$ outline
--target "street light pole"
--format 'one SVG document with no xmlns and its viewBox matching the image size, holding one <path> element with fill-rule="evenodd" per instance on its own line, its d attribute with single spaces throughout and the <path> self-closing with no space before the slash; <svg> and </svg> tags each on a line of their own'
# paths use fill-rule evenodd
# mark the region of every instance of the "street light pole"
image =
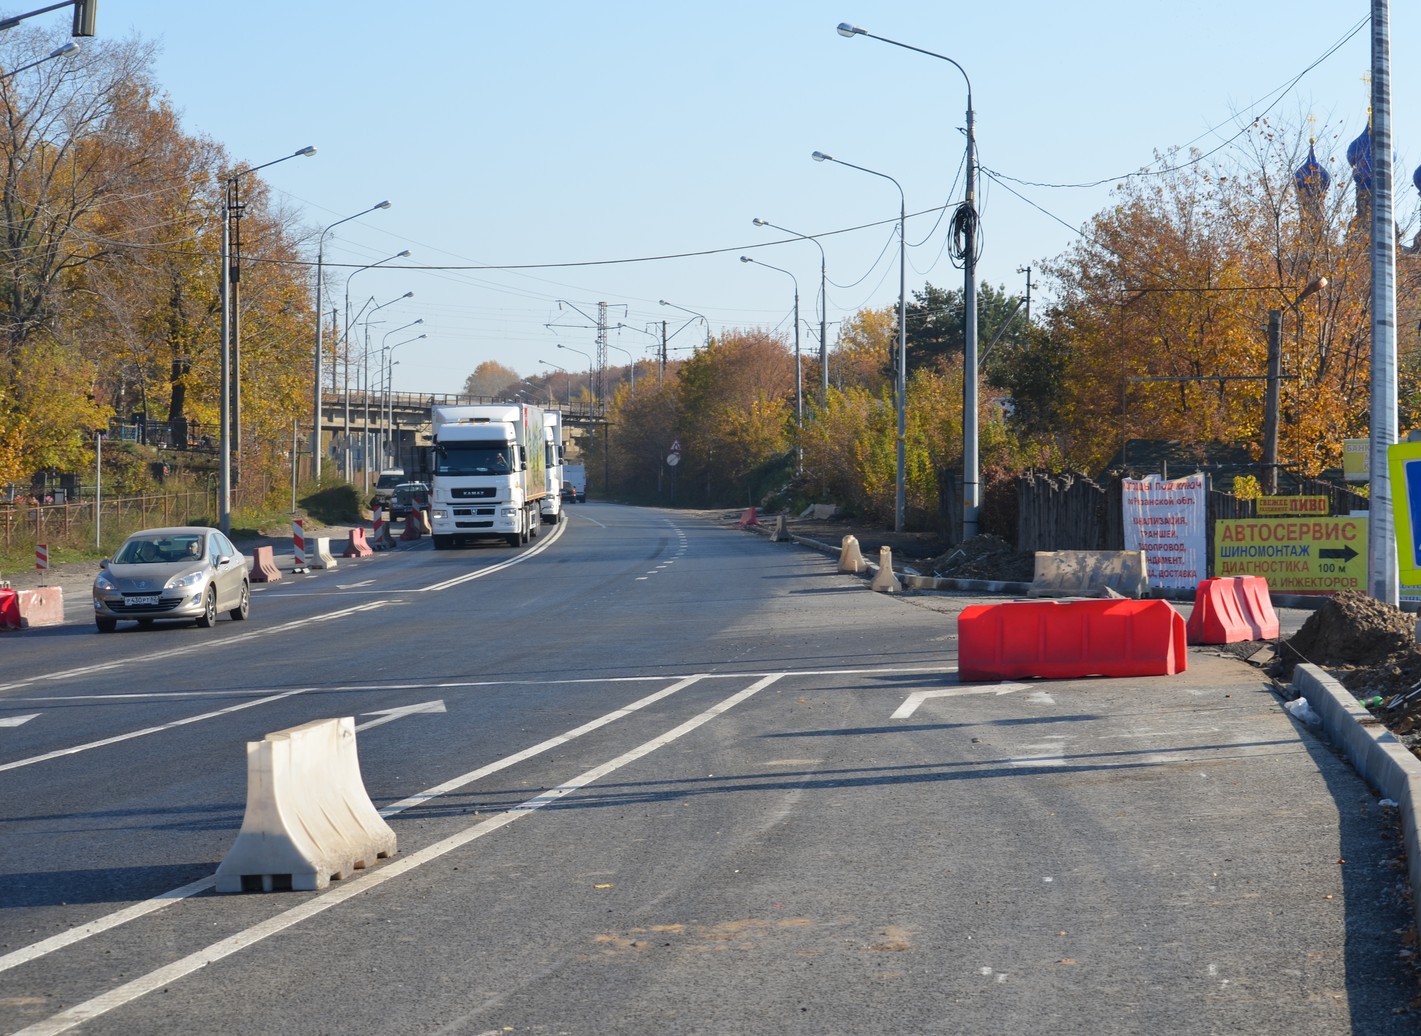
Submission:
<svg viewBox="0 0 1421 1036">
<path fill-rule="evenodd" d="M 794 285 L 794 317 L 795 331 L 794 335 L 796 380 L 796 425 L 797 435 L 802 434 L 803 416 L 802 393 L 802 366 L 800 348 L 799 309 L 799 292 L 797 278 L 788 270 L 742 255 L 739 260 L 743 263 L 752 263 L 781 272 L 790 277 Z"/>
<path fill-rule="evenodd" d="M 556 343 L 557 348 L 575 352 L 585 357 L 588 360 L 589 384 L 592 371 L 592 359 L 590 354 L 565 345 L 561 343 Z M 570 394 L 570 374 L 569 377 L 569 404 L 571 403 Z M 597 401 L 594 395 L 592 401 L 595 405 Z"/>
<path fill-rule="evenodd" d="M 394 351 L 402 345 L 427 338 L 427 334 L 422 333 L 414 338 L 399 342 L 389 348 L 389 362 L 386 368 L 386 379 L 385 383 L 387 404 L 386 409 L 386 444 L 384 448 L 390 455 L 395 467 L 401 467 L 398 446 L 394 441 L 393 430 L 393 408 L 392 387 L 393 367 L 396 363 L 393 358 Z"/>
<path fill-rule="evenodd" d="M 350 281 L 359 273 L 399 258 L 405 258 L 411 254 L 407 248 L 401 252 L 355 270 L 347 277 L 345 287 L 345 326 L 342 330 L 345 343 L 343 369 L 344 373 L 343 386 L 344 405 L 343 420 L 344 450 L 343 478 L 348 482 L 353 481 L 352 456 L 350 445 L 350 360 L 351 356 L 350 329 Z"/>
<path fill-rule="evenodd" d="M 1269 309 L 1267 326 L 1268 336 L 1267 371 L 1263 454 L 1264 472 L 1264 492 L 1268 495 L 1277 495 L 1278 488 L 1280 405 L 1281 355 L 1281 328 L 1284 310 Z M 1321 277 L 1309 283 L 1284 309 L 1294 309 L 1307 297 L 1327 287 L 1329 279 Z"/>
<path fill-rule="evenodd" d="M 386 412 L 388 401 L 388 377 L 386 361 L 393 349 L 387 350 L 386 343 L 391 335 L 423 323 L 423 318 L 419 318 L 414 321 L 385 333 L 382 337 L 381 343 L 379 372 L 380 376 L 379 386 L 381 394 L 377 402 L 379 425 L 378 448 L 382 459 L 388 452 L 389 435 L 386 420 Z"/>
<path fill-rule="evenodd" d="M 814 243 L 821 253 L 820 330 L 821 393 L 826 401 L 829 385 L 829 371 L 827 353 L 827 285 L 825 249 L 817 239 L 771 223 L 758 217 L 751 220 L 755 226 L 766 226 Z"/>
<path fill-rule="evenodd" d="M 906 199 L 901 185 L 895 178 L 883 173 L 837 159 L 821 151 L 814 151 L 811 156 L 815 161 L 836 163 L 886 179 L 893 183 L 900 193 L 900 266 L 899 341 L 896 375 L 897 413 L 895 505 L 895 532 L 904 531 L 906 506 L 906 246 Z M 964 429 L 968 422 L 964 416 Z M 975 392 L 973 411 L 975 415 Z"/>
<path fill-rule="evenodd" d="M 413 296 L 414 292 L 410 291 L 389 302 L 375 306 L 365 320 L 364 347 L 362 357 L 361 375 L 363 379 L 362 404 L 363 408 L 362 439 L 362 476 L 363 492 L 370 492 L 370 459 L 375 449 L 375 440 L 371 433 L 369 400 L 371 387 L 369 373 L 370 345 L 369 326 L 374 313 L 383 308 Z"/>
<path fill-rule="evenodd" d="M 708 349 L 711 342 L 711 331 L 708 319 L 703 315 L 695 311 L 690 310 L 685 307 L 672 303 L 664 299 L 660 299 L 658 304 L 680 310 L 700 319 L 705 324 L 706 330 L 706 345 Z"/>
<path fill-rule="evenodd" d="M 323 249 L 326 236 L 335 227 L 377 210 L 389 208 L 392 202 L 385 200 L 367 209 L 326 226 L 319 235 L 316 292 L 316 316 L 317 320 L 313 377 L 313 429 L 311 445 L 313 460 L 313 479 L 318 485 L 321 478 L 322 457 L 321 434 L 322 398 L 321 375 L 323 360 L 322 312 L 323 306 Z"/>
<path fill-rule="evenodd" d="M 263 164 L 240 170 L 226 178 L 222 214 L 220 294 L 221 312 L 220 355 L 221 370 L 219 380 L 221 396 L 219 411 L 219 527 L 225 534 L 230 532 L 233 442 L 236 419 L 234 403 L 239 403 L 240 370 L 238 300 L 238 285 L 240 274 L 240 252 L 239 233 L 235 242 L 231 226 L 240 218 L 241 208 L 237 186 L 241 177 L 295 157 L 306 157 L 316 153 L 315 147 L 307 146 L 293 153 Z"/>
<path fill-rule="evenodd" d="M 560 366 L 545 360 L 540 359 L 539 362 L 565 374 L 566 381 L 565 390 L 566 399 L 565 404 L 570 407 L 571 403 L 570 375 L 566 369 Z"/>
<path fill-rule="evenodd" d="M 977 536 L 980 493 L 977 397 L 978 363 L 976 244 L 978 221 L 975 205 L 977 167 L 975 143 L 975 119 L 970 78 L 960 64 L 947 56 L 873 34 L 864 29 L 845 22 L 837 25 L 837 33 L 847 38 L 860 35 L 945 61 L 957 68 L 967 85 L 965 201 L 954 216 L 953 227 L 963 259 L 964 281 L 964 379 L 963 446 L 964 460 L 962 537 L 964 541 Z"/>
</svg>

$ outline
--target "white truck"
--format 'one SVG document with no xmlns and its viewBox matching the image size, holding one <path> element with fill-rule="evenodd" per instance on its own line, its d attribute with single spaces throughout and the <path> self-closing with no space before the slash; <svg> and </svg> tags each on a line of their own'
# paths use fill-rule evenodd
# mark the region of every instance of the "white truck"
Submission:
<svg viewBox="0 0 1421 1036">
<path fill-rule="evenodd" d="M 545 435 L 547 491 L 541 502 L 541 515 L 543 523 L 556 524 L 561 518 L 561 492 L 563 476 L 562 453 L 562 413 L 557 410 L 548 410 L 543 413 Z"/>
<path fill-rule="evenodd" d="M 527 404 L 437 405 L 431 408 L 432 443 L 430 492 L 432 536 L 436 549 L 447 549 L 471 538 L 500 537 L 513 547 L 528 543 L 541 526 L 541 501 L 547 493 L 545 412 Z"/>
</svg>

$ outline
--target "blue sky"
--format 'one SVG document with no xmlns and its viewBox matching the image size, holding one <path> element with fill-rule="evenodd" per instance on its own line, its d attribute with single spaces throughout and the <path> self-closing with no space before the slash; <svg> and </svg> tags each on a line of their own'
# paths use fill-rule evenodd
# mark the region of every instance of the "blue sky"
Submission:
<svg viewBox="0 0 1421 1036">
<path fill-rule="evenodd" d="M 136 34 L 161 42 L 155 73 L 192 132 L 214 137 L 243 163 L 259 165 L 309 144 L 319 153 L 265 170 L 267 183 L 318 229 L 388 198 L 393 207 L 342 225 L 327 238 L 326 262 L 364 266 L 409 248 L 411 258 L 362 273 L 351 285 L 353 299 L 415 297 L 383 308 L 372 340 L 418 318 L 428 338 L 400 349 L 393 385 L 400 391 L 456 392 L 480 361 L 497 360 L 524 375 L 585 369 L 596 345 L 589 317 L 609 303 L 609 363 L 652 354 L 663 318 L 674 333 L 691 317 L 660 298 L 708 317 L 712 329 L 766 327 L 792 336 L 791 276 L 737 259 L 742 253 L 787 271 L 799 282 L 803 350 L 817 353 L 820 251 L 805 241 L 765 246 L 787 235 L 751 225 L 753 217 L 825 239 L 830 330 L 860 307 L 896 304 L 898 191 L 885 179 L 809 158 L 815 149 L 897 179 L 911 213 L 961 200 L 966 81 L 953 65 L 863 37 L 840 38 L 838 21 L 955 59 L 971 78 L 981 164 L 1007 177 L 1050 185 L 1094 182 L 1134 171 L 1171 146 L 1214 147 L 1269 103 L 1272 117 L 1295 127 L 1314 117 L 1321 156 L 1346 180 L 1345 145 L 1365 127 L 1370 30 L 1366 25 L 1291 88 L 1280 92 L 1359 25 L 1371 4 L 1132 0 L 984 5 L 851 1 L 535 3 L 244 0 L 240 5 L 167 0 L 103 0 L 98 15 L 101 36 Z M 983 185 L 981 281 L 1022 292 L 1026 267 L 1060 254 L 1110 198 L 1110 184 L 1084 189 Z M 1406 223 L 1418 206 L 1410 175 L 1421 160 L 1421 5 L 1392 1 L 1397 218 Z M 944 226 L 930 215 L 909 220 L 908 290 L 963 284 L 946 251 Z M 680 330 L 670 345 L 687 348 L 705 333 L 699 325 Z M 343 271 L 334 269 L 331 288 L 341 304 Z"/>
</svg>

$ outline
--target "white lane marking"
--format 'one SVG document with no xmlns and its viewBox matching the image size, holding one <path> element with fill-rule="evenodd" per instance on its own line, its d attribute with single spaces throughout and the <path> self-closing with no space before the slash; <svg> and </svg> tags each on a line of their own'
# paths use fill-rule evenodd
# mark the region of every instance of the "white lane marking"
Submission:
<svg viewBox="0 0 1421 1036">
<path fill-rule="evenodd" d="M 25 715 L 0 718 L 0 728 L 16 728 L 38 717 L 39 713 Z"/>
<path fill-rule="evenodd" d="M 358 732 L 366 730 L 413 715 L 422 714 L 442 714 L 447 712 L 443 699 L 425 702 L 384 710 L 362 713 L 360 714 L 380 717 L 355 726 L 353 731 Z"/>
<path fill-rule="evenodd" d="M 1004 695 L 1029 688 L 1024 684 L 1004 683 L 995 685 L 929 689 L 912 693 L 892 715 L 893 719 L 909 718 L 924 701 L 932 698 L 990 694 L 995 695 Z"/>
<path fill-rule="evenodd" d="M 359 582 L 346 584 L 338 583 L 336 585 L 338 590 L 346 590 L 357 589 L 369 586 L 375 583 L 375 579 L 367 579 Z"/>
<path fill-rule="evenodd" d="M 636 712 L 705 679 L 712 678 L 709 674 L 694 674 L 679 679 L 662 689 L 573 729 L 389 805 L 379 811 L 382 817 L 389 817 L 453 791 L 557 747 Z M 0 956 L 0 973 L 139 918 L 215 886 L 215 874 L 58 934 L 27 947 Z M 634 678 L 638 680 L 665 678 Z"/>
<path fill-rule="evenodd" d="M 87 743 L 56 750 L 36 756 L 0 764 L 0 773 L 38 763 L 68 756 L 188 725 L 319 689 L 315 687 L 306 687 L 287 691 L 237 704 L 221 709 L 110 737 Z"/>
<path fill-rule="evenodd" d="M 146 661 L 176 658 L 196 652 L 210 652 L 213 648 L 241 644 L 275 633 L 302 630 L 315 623 L 324 622 L 378 609 L 399 602 L 379 600 L 270 627 L 264 627 L 245 633 L 226 636 L 217 641 L 207 638 L 199 638 L 200 643 L 192 643 L 162 651 L 156 651 L 128 661 Z M 53 672 L 0 685 L 0 692 L 21 689 L 39 683 L 59 682 L 76 677 L 115 672 L 124 668 L 126 663 L 111 661 L 58 672 Z"/>
<path fill-rule="evenodd" d="M 558 801 L 691 732 L 773 684 L 778 676 L 763 678 L 663 734 L 514 807 L 407 856 L 399 856 L 337 888 L 169 964 L 119 986 L 17 1032 L 16 1036 L 50 1036 L 62 1033 L 142 997 L 368 891 L 401 876 Z"/>
<path fill-rule="evenodd" d="M 484 568 L 425 587 L 419 592 L 434 592 L 450 588 L 501 571 L 538 555 L 548 548 L 560 538 L 566 528 L 565 523 L 559 523 L 548 535 L 541 537 L 537 545 L 511 558 Z"/>
</svg>

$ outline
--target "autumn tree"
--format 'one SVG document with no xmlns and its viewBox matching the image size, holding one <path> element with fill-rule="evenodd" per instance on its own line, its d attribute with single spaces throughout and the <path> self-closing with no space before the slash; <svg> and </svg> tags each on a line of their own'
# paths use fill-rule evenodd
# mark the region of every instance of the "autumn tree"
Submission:
<svg viewBox="0 0 1421 1036">
<path fill-rule="evenodd" d="M 520 375 L 514 370 L 493 360 L 487 360 L 478 364 L 474 371 L 466 379 L 463 392 L 472 396 L 501 396 L 509 394 L 520 382 Z"/>
</svg>

